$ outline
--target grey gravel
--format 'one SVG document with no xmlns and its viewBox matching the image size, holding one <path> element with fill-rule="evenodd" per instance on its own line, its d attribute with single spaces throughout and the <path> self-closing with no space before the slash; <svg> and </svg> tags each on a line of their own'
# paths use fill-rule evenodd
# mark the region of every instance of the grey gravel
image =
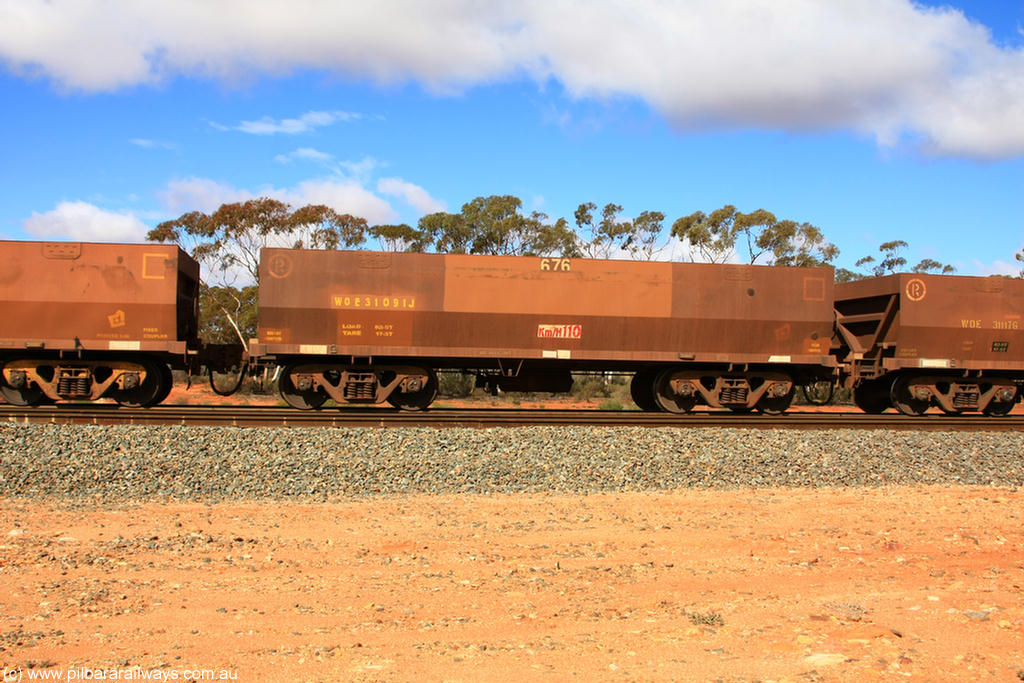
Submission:
<svg viewBox="0 0 1024 683">
<path fill-rule="evenodd" d="M 210 501 L 246 499 L 326 500 L 341 497 L 423 493 L 560 491 L 573 493 L 699 488 L 863 486 L 936 484 L 1018 486 L 1024 483 L 1024 434 L 1016 432 L 792 431 L 775 430 L 578 427 L 542 427 L 440 430 L 431 428 L 374 429 L 88 426 L 0 424 L 0 497 L 55 497 L 64 500 L 177 500 Z"/>
</svg>

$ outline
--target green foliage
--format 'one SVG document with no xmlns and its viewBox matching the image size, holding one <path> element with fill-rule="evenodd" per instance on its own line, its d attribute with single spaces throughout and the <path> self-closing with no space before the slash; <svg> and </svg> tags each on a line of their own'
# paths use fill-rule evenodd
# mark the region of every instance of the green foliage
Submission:
<svg viewBox="0 0 1024 683">
<path fill-rule="evenodd" d="M 632 234 L 625 247 L 634 259 L 651 261 L 656 254 L 664 248 L 664 244 L 659 244 L 665 218 L 664 212 L 643 211 L 632 223 Z"/>
<path fill-rule="evenodd" d="M 434 251 L 441 253 L 465 254 L 471 251 L 474 239 L 462 215 L 443 212 L 438 212 L 420 217 L 418 224 L 419 231 L 428 246 L 432 246 Z"/>
<path fill-rule="evenodd" d="M 738 211 L 733 205 L 727 205 L 709 215 L 699 211 L 678 219 L 673 224 L 671 231 L 672 235 L 689 244 L 699 252 L 702 261 L 712 263 L 726 263 L 734 253 L 737 231 L 735 221 Z"/>
<path fill-rule="evenodd" d="M 618 215 L 623 210 L 621 206 L 610 203 L 605 205 L 599 221 L 595 223 L 593 212 L 597 208 L 595 203 L 588 202 L 578 206 L 574 215 L 578 231 L 578 249 L 585 257 L 604 259 L 610 258 L 616 249 L 625 250 L 633 233 L 633 222 L 618 220 Z"/>
<path fill-rule="evenodd" d="M 597 398 L 608 398 L 612 394 L 607 380 L 603 376 L 589 375 L 576 375 L 570 392 L 572 396 L 578 400 L 587 401 Z"/>
<path fill-rule="evenodd" d="M 827 242 L 819 228 L 809 223 L 799 223 L 789 220 L 777 222 L 758 237 L 758 243 L 771 253 L 770 265 L 804 267 L 814 267 L 829 264 L 838 256 L 839 250 L 832 244 Z"/>
<path fill-rule="evenodd" d="M 553 224 L 542 223 L 534 235 L 531 246 L 531 255 L 541 256 L 576 257 L 580 256 L 576 243 L 576 234 L 564 218 L 560 218 Z M 547 215 L 534 213 L 534 216 L 546 219 Z"/>
<path fill-rule="evenodd" d="M 356 246 L 364 241 L 367 226 L 364 219 L 338 213 L 323 205 L 304 206 L 294 210 L 289 204 L 264 197 L 243 202 L 223 205 L 211 214 L 194 211 L 160 224 L 146 235 L 150 241 L 176 243 L 204 266 L 204 278 L 201 284 L 200 303 L 201 308 L 200 337 L 208 343 L 240 343 L 244 346 L 249 338 L 256 336 L 257 291 L 260 251 L 265 247 L 335 249 L 341 246 Z M 241 288 L 233 286 L 238 279 L 244 283 Z"/>
<path fill-rule="evenodd" d="M 908 247 L 908 243 L 902 240 L 893 240 L 881 244 L 878 249 L 881 256 L 880 261 L 870 254 L 856 261 L 855 266 L 862 269 L 869 267 L 869 272 L 865 273 L 841 269 L 836 270 L 836 281 L 843 282 L 862 279 L 871 276 L 879 277 L 904 271 L 908 261 L 902 255 L 902 251 Z M 950 274 L 957 270 L 952 265 L 944 264 L 934 260 L 925 258 L 910 270 L 913 272 Z"/>
<path fill-rule="evenodd" d="M 594 212 L 598 206 L 590 201 L 579 205 L 574 214 L 577 230 L 575 237 L 578 251 L 581 255 L 591 258 L 611 258 L 617 252 L 625 252 L 635 259 L 651 260 L 665 245 L 659 244 L 665 218 L 664 213 L 653 211 L 644 211 L 633 220 L 619 220 L 618 216 L 624 209 L 619 205 L 608 203 L 602 210 L 600 220 L 595 223 Z"/>
<path fill-rule="evenodd" d="M 396 225 L 378 225 L 368 228 L 367 233 L 370 237 L 377 239 L 384 251 L 401 252 L 424 252 L 429 244 L 429 239 L 424 233 L 406 224 Z"/>
<path fill-rule="evenodd" d="M 203 287 L 200 294 L 200 323 L 199 336 L 204 343 L 229 344 L 240 343 L 245 346 L 248 340 L 257 336 L 258 286 L 252 285 L 240 289 L 228 286 Z"/>
<path fill-rule="evenodd" d="M 533 223 L 530 218 L 520 213 L 521 199 L 508 195 L 503 196 L 478 197 L 463 206 L 461 216 L 464 224 L 472 236 L 471 253 L 480 254 L 519 255 L 531 253 L 531 239 L 539 226 Z"/>
<path fill-rule="evenodd" d="M 1022 268 L 1019 274 L 1019 278 L 1024 278 L 1024 247 L 1022 250 L 1015 255 L 1015 259 L 1022 264 Z"/>
<path fill-rule="evenodd" d="M 265 247 L 335 249 L 341 246 L 356 246 L 364 241 L 367 228 L 365 219 L 338 213 L 323 205 L 304 206 L 293 211 L 290 205 L 272 198 L 262 197 L 244 202 L 223 205 L 213 213 L 189 212 L 175 219 L 161 223 L 146 235 L 149 241 L 176 243 L 204 265 L 207 273 L 207 284 L 232 285 L 239 277 L 258 283 L 260 250 Z"/>
<path fill-rule="evenodd" d="M 475 375 L 452 372 L 444 372 L 438 374 L 438 393 L 442 396 L 456 398 L 463 398 L 472 395 L 476 386 L 476 379 Z"/>
<path fill-rule="evenodd" d="M 413 245 L 431 246 L 438 253 L 552 256 L 576 256 L 575 235 L 563 218 L 551 224 L 547 215 L 536 211 L 526 216 L 520 212 L 522 203 L 516 196 L 500 196 L 478 197 L 463 205 L 459 214 L 440 212 L 423 216 L 418 223 L 418 236 L 412 240 Z"/>
<path fill-rule="evenodd" d="M 933 273 L 950 274 L 955 272 L 955 267 L 947 264 L 943 264 L 934 260 L 925 258 L 912 268 L 912 272 L 921 273 Z"/>
<path fill-rule="evenodd" d="M 901 251 L 909 246 L 903 240 L 893 240 L 882 244 L 878 247 L 883 257 L 877 262 L 874 256 L 868 255 L 858 260 L 855 264 L 858 267 L 871 266 L 871 275 L 878 276 L 899 272 L 906 264 L 906 259 L 901 256 Z"/>
<path fill-rule="evenodd" d="M 771 212 L 761 209 L 744 214 L 731 205 L 727 205 L 709 214 L 699 211 L 676 220 L 670 233 L 690 245 L 700 256 L 703 262 L 724 263 L 733 259 L 738 244 L 742 245 L 746 253 L 745 262 L 753 264 L 763 260 L 768 265 L 805 267 L 827 265 L 838 256 L 838 248 L 826 241 L 820 229 L 809 223 L 800 223 L 790 220 L 780 220 Z"/>
<path fill-rule="evenodd" d="M 840 283 L 863 279 L 864 275 L 845 268 L 836 268 L 834 274 L 835 282 Z"/>
<path fill-rule="evenodd" d="M 605 399 L 600 405 L 600 409 L 618 410 L 627 405 L 633 405 L 630 397 L 629 382 L 631 376 L 627 376 L 615 374 L 609 375 L 586 373 L 576 373 L 574 377 L 574 381 L 570 394 L 575 399 L 579 401 L 587 401 Z M 606 404 L 613 404 L 617 403 L 618 407 L 605 407 Z"/>
<path fill-rule="evenodd" d="M 695 625 L 718 626 L 724 626 L 725 622 L 723 617 L 719 612 L 709 611 L 704 613 L 698 612 L 687 612 L 687 616 L 690 622 Z"/>
</svg>

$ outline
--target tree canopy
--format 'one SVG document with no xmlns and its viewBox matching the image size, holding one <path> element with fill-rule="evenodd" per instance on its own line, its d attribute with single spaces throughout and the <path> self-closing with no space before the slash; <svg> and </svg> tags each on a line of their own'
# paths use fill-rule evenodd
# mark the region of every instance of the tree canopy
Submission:
<svg viewBox="0 0 1024 683">
<path fill-rule="evenodd" d="M 365 239 L 367 224 L 365 219 L 338 213 L 323 205 L 304 206 L 294 210 L 290 205 L 275 199 L 262 197 L 242 202 L 223 205 L 211 214 L 195 211 L 161 223 L 146 235 L 150 241 L 176 243 L 206 266 L 210 284 L 229 285 L 241 279 L 259 280 L 259 253 L 265 246 L 324 249 L 360 245 Z"/>
<path fill-rule="evenodd" d="M 257 337 L 257 317 L 258 287 L 253 285 L 240 288 L 229 286 L 216 286 L 204 287 L 200 294 L 200 323 L 199 336 L 206 344 L 230 344 Z"/>
<path fill-rule="evenodd" d="M 632 220 L 620 220 L 619 215 L 623 210 L 622 206 L 610 202 L 604 206 L 598 220 L 594 214 L 598 206 L 591 201 L 579 205 L 574 214 L 576 226 L 576 251 L 583 257 L 607 259 L 625 253 L 638 260 L 650 260 L 665 247 L 665 243 L 661 242 L 665 215 L 657 211 L 644 211 Z"/>
<path fill-rule="evenodd" d="M 195 211 L 161 223 L 147 234 L 149 241 L 177 243 L 204 266 L 205 277 L 201 281 L 201 301 L 203 312 L 199 333 L 206 343 L 230 343 L 237 340 L 244 346 L 256 331 L 256 286 L 252 283 L 258 283 L 260 250 L 269 246 L 331 249 L 362 244 L 368 226 L 364 219 L 338 213 L 323 205 L 304 206 L 294 210 L 284 202 L 265 197 L 238 203 L 225 204 L 211 214 Z"/>
<path fill-rule="evenodd" d="M 862 279 L 866 277 L 887 275 L 896 273 L 906 270 L 907 260 L 902 255 L 902 251 L 908 248 L 908 242 L 901 240 L 892 240 L 881 244 L 878 249 L 880 256 L 877 260 L 873 255 L 864 256 L 855 263 L 855 267 L 863 270 L 867 268 L 867 272 L 852 271 L 847 269 L 836 269 L 836 280 L 840 282 Z M 926 273 L 951 274 L 956 270 L 954 266 L 926 258 L 911 268 L 911 272 Z"/>
<path fill-rule="evenodd" d="M 730 262 L 736 255 L 737 244 L 744 250 L 743 260 L 751 264 L 761 262 L 767 265 L 792 266 L 817 266 L 830 264 L 839 254 L 838 248 L 826 241 L 820 229 L 809 223 L 801 223 L 791 220 L 780 220 L 770 211 L 758 209 L 750 213 L 739 212 L 734 205 L 727 205 L 709 214 L 699 211 L 676 220 L 672 225 L 671 234 L 690 246 L 705 262 L 718 263 Z"/>
<path fill-rule="evenodd" d="M 583 257 L 609 259 L 616 250 L 625 251 L 633 230 L 632 221 L 619 221 L 618 216 L 622 210 L 621 206 L 611 203 L 605 204 L 599 220 L 595 220 L 594 212 L 597 207 L 592 201 L 579 205 L 574 215 L 578 232 L 577 239 L 577 249 Z"/>
<path fill-rule="evenodd" d="M 478 197 L 463 205 L 459 214 L 439 212 L 423 216 L 419 221 L 417 237 L 407 240 L 412 247 L 431 247 L 438 253 L 556 256 L 576 256 L 575 235 L 563 218 L 551 223 L 545 214 L 534 211 L 528 215 L 521 213 L 522 201 L 511 195 L 495 196 Z"/>
<path fill-rule="evenodd" d="M 422 252 L 427 248 L 428 238 L 424 233 L 404 223 L 400 224 L 376 225 L 370 226 L 367 231 L 368 236 L 378 240 L 381 248 L 385 251 L 400 252 L 404 251 L 415 252 Z"/>
</svg>

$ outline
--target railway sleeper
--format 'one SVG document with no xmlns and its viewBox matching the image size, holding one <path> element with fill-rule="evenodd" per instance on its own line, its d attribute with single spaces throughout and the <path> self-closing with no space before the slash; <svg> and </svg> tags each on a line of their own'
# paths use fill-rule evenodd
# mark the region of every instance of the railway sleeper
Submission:
<svg viewBox="0 0 1024 683">
<path fill-rule="evenodd" d="M 22 405 L 30 405 L 67 400 L 84 400 L 93 401 L 110 397 L 122 405 L 135 407 L 152 405 L 165 398 L 171 387 L 170 370 L 162 371 L 160 362 L 149 359 L 108 359 L 63 361 L 42 359 L 21 359 L 6 362 L 2 369 L 2 384 L 0 388 L 7 401 Z"/>
</svg>

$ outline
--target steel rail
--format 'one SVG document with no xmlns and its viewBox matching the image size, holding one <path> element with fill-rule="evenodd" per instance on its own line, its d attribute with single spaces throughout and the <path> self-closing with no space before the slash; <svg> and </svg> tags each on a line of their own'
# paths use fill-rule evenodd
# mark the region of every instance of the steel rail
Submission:
<svg viewBox="0 0 1024 683">
<path fill-rule="evenodd" d="M 261 427 L 366 427 L 387 428 L 421 426 L 441 428 L 464 427 L 502 427 L 544 425 L 572 425 L 654 427 L 706 427 L 760 429 L 875 429 L 929 431 L 1024 431 L 1024 414 L 992 418 L 979 415 L 950 416 L 941 414 L 910 417 L 894 413 L 871 415 L 858 412 L 794 412 L 781 415 L 741 414 L 726 412 L 696 411 L 690 414 L 650 413 L 636 411 L 558 410 L 537 409 L 515 410 L 485 408 L 473 409 L 438 409 L 421 412 L 406 412 L 377 408 L 352 408 L 303 411 L 272 406 L 162 406 L 146 409 L 131 409 L 105 404 L 62 404 L 32 407 L 24 407 L 0 404 L 0 420 L 10 423 L 29 424 L 166 425 Z"/>
</svg>

